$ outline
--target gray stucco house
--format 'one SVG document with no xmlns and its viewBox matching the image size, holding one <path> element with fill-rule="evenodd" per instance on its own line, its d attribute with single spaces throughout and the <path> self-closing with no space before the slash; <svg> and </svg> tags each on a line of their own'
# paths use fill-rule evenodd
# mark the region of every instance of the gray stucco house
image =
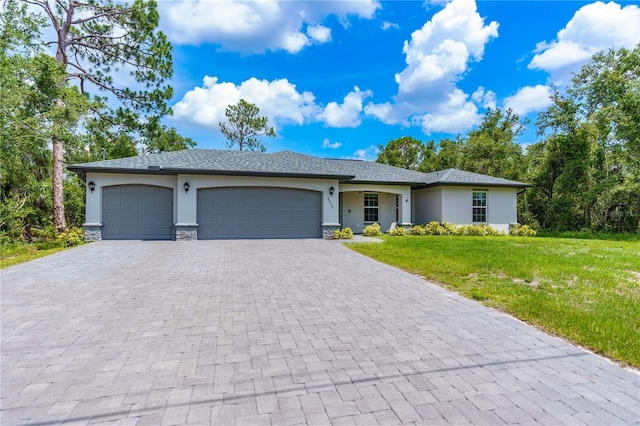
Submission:
<svg viewBox="0 0 640 426">
<path fill-rule="evenodd" d="M 517 194 L 529 185 L 524 183 L 453 169 L 429 173 L 422 173 L 367 161 L 320 158 L 287 151 L 270 154 L 255 152 L 197 149 L 179 151 L 72 165 L 67 168 L 82 175 L 87 183 L 85 236 L 87 240 L 114 239 L 145 239 L 172 240 L 256 238 L 318 238 L 331 235 L 336 228 L 349 227 L 357 234 L 370 223 L 378 222 L 385 231 L 394 223 L 400 226 L 438 221 L 459 224 L 486 223 L 502 231 L 508 231 L 509 224 L 516 221 Z"/>
</svg>

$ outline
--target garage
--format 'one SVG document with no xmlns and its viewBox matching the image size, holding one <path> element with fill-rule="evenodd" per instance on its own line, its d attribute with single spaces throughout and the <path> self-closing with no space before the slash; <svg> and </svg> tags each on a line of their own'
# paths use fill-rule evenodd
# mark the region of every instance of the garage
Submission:
<svg viewBox="0 0 640 426">
<path fill-rule="evenodd" d="M 104 187 L 102 191 L 102 238 L 106 240 L 171 240 L 173 236 L 173 190 L 169 188 L 150 185 L 116 185 Z"/>
<path fill-rule="evenodd" d="M 249 239 L 272 238 L 318 238 L 322 236 L 322 203 L 321 192 L 289 188 L 269 187 L 226 187 L 198 189 L 197 213 L 198 227 L 198 239 Z"/>
</svg>

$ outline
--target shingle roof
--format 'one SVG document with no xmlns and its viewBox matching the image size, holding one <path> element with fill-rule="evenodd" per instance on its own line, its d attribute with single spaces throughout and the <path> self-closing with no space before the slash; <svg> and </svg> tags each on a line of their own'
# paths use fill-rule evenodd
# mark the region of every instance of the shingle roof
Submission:
<svg viewBox="0 0 640 426">
<path fill-rule="evenodd" d="M 430 173 L 423 173 L 368 161 L 320 158 L 288 151 L 283 151 L 270 154 L 257 152 L 243 151 L 196 149 L 186 150 L 70 165 L 69 170 L 87 172 L 145 173 L 184 174 L 221 174 L 267 176 L 318 177 L 328 177 L 337 178 L 346 183 L 375 183 L 402 184 L 416 186 L 429 186 L 442 184 L 526 187 L 524 183 L 453 169 Z"/>
<path fill-rule="evenodd" d="M 464 171 L 454 168 L 444 170 L 430 173 L 426 173 L 426 180 L 425 182 L 427 186 L 442 185 L 477 185 L 494 186 L 517 187 L 528 187 L 528 184 L 511 180 L 491 176 L 482 174 Z"/>
</svg>

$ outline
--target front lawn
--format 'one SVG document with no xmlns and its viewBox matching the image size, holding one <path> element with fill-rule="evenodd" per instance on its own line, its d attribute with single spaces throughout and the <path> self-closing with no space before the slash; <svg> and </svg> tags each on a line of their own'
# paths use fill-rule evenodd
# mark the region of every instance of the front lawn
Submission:
<svg viewBox="0 0 640 426">
<path fill-rule="evenodd" d="M 640 245 L 636 242 L 550 238 L 503 237 L 419 236 L 393 237 L 386 236 L 382 244 L 360 243 L 348 244 L 350 248 L 383 262 L 403 269 L 485 304 L 505 311 L 526 322 L 626 364 L 640 368 Z"/>
<path fill-rule="evenodd" d="M 66 249 L 70 247 L 62 242 L 53 241 L 55 242 L 42 242 L 27 244 L 28 243 L 17 242 L 0 244 L 0 269 L 2 269 L 19 264 L 23 263 L 42 257 L 47 256 Z"/>
</svg>

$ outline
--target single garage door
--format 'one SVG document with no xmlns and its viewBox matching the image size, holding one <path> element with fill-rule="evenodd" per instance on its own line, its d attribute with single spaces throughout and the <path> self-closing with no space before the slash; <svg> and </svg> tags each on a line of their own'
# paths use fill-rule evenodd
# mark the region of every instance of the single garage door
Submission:
<svg viewBox="0 0 640 426">
<path fill-rule="evenodd" d="M 173 232 L 173 190 L 169 188 L 147 185 L 118 185 L 103 187 L 102 220 L 102 238 L 106 240 L 171 240 Z"/>
<path fill-rule="evenodd" d="M 322 236 L 321 225 L 322 203 L 321 192 L 287 188 L 255 187 L 231 187 L 227 188 L 208 188 L 198 190 L 198 239 L 247 239 L 270 238 L 318 238 Z"/>
</svg>

